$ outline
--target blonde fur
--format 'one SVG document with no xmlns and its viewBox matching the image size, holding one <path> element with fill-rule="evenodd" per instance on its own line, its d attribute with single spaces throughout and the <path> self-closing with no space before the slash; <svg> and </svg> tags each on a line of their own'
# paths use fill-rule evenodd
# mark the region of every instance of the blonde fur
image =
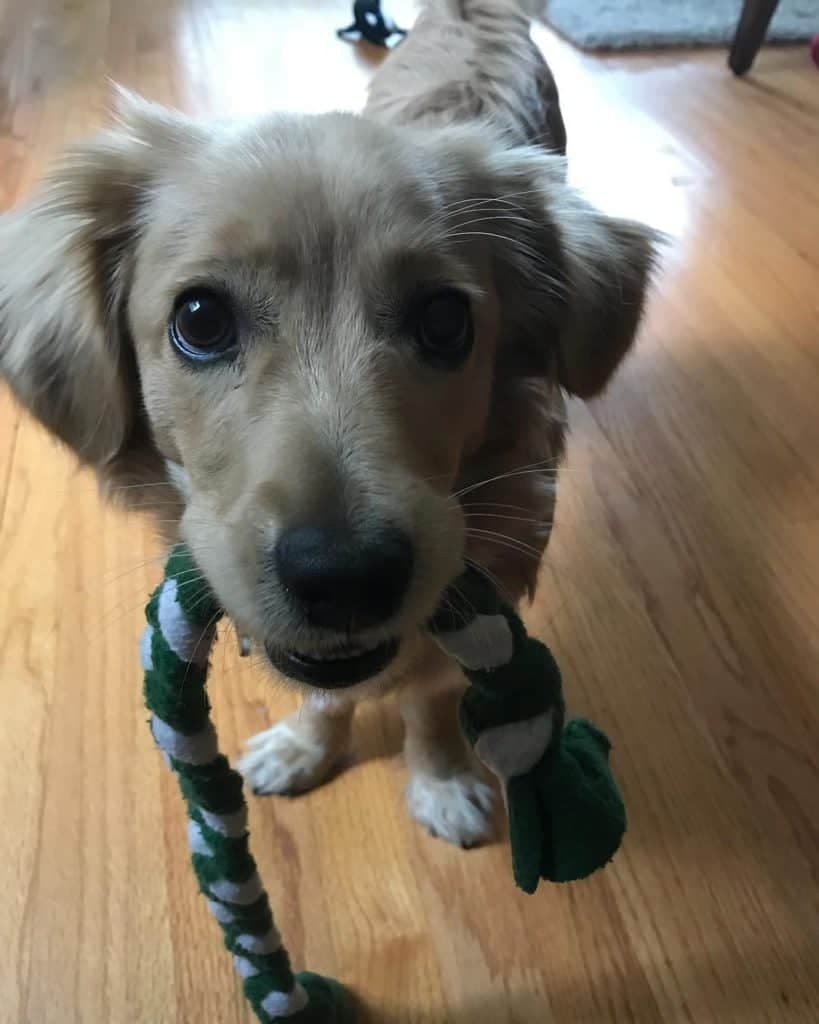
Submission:
<svg viewBox="0 0 819 1024">
<path fill-rule="evenodd" d="M 198 122 L 123 94 L 115 127 L 71 150 L 26 204 L 0 218 L 0 371 L 21 402 L 98 474 L 106 489 L 146 508 L 176 502 L 179 529 L 238 628 L 261 644 L 270 638 L 301 650 L 327 652 L 337 641 L 299 619 L 264 557 L 284 524 L 308 522 L 332 505 L 356 523 L 395 521 L 412 537 L 416 567 L 401 611 L 362 641 L 402 636 L 404 655 L 383 676 L 343 695 L 332 709 L 315 704 L 252 751 L 247 773 L 269 789 L 305 788 L 321 780 L 344 747 L 355 699 L 400 684 L 408 737 L 411 807 L 427 827 L 455 841 L 473 842 L 484 835 L 489 807 L 457 734 L 451 704 L 459 678 L 421 636 L 418 629 L 466 555 L 493 575 L 514 599 L 532 589 L 553 516 L 556 474 L 564 437 L 564 389 L 586 397 L 602 389 L 634 338 L 652 260 L 654 238 L 644 227 L 602 216 L 565 184 L 565 137 L 556 88 L 517 4 L 509 0 L 442 0 L 425 8 L 411 35 L 376 74 L 364 115 L 266 116 L 250 122 Z M 454 284 L 471 297 L 476 337 L 471 358 L 455 373 L 424 365 L 402 337 L 398 311 L 419 282 Z M 167 323 L 177 295 L 202 282 L 219 286 L 242 312 L 242 354 L 231 366 L 191 369 L 168 344 Z"/>
</svg>

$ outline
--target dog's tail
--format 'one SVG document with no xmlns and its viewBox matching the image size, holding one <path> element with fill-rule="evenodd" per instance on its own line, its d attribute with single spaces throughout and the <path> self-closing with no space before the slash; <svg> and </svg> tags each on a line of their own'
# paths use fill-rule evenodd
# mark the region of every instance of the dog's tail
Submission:
<svg viewBox="0 0 819 1024">
<path fill-rule="evenodd" d="M 396 48 L 373 79 L 365 114 L 390 121 L 444 125 L 482 121 L 515 142 L 538 143 L 553 151 L 565 152 L 565 131 L 560 118 L 557 91 L 543 56 L 532 40 L 529 8 L 535 0 L 426 0 L 406 42 Z"/>
<path fill-rule="evenodd" d="M 502 42 L 504 34 L 508 34 L 511 28 L 528 33 L 530 24 L 535 12 L 538 0 L 428 0 L 427 6 L 447 16 L 454 21 L 467 24 L 477 33 L 496 43 Z"/>
<path fill-rule="evenodd" d="M 489 72 L 498 83 L 520 80 L 521 63 L 531 62 L 529 73 L 534 74 L 534 67 L 543 61 L 531 40 L 532 17 L 528 10 L 536 0 L 427 0 L 427 8 L 451 23 L 453 31 L 471 39 L 475 66 L 480 71 Z"/>
</svg>

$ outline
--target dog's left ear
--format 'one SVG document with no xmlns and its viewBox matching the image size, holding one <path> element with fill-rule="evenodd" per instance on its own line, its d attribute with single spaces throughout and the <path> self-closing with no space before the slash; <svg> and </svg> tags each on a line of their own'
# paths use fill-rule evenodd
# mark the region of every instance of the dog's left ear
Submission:
<svg viewBox="0 0 819 1024">
<path fill-rule="evenodd" d="M 646 290 L 656 259 L 657 233 L 638 222 L 603 215 L 581 199 L 569 204 L 556 203 L 554 216 L 562 266 L 561 276 L 565 290 L 557 338 L 557 367 L 560 383 L 569 393 L 588 399 L 602 391 L 634 341 L 642 315 Z"/>
<path fill-rule="evenodd" d="M 568 392 L 584 398 L 595 396 L 604 388 L 634 340 L 642 313 L 646 289 L 655 263 L 661 235 L 642 224 L 602 214 L 567 184 L 565 160 L 531 146 L 484 156 L 483 170 L 473 173 L 476 180 L 470 187 L 483 196 L 479 204 L 462 206 L 474 226 L 478 214 L 487 216 L 485 231 L 491 239 L 502 318 L 501 356 L 519 373 L 529 376 L 554 375 Z"/>
</svg>

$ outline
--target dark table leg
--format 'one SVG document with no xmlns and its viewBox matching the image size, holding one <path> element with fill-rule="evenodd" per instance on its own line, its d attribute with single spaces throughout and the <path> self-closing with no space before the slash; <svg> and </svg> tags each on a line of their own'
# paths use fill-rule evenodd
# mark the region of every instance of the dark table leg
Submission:
<svg viewBox="0 0 819 1024">
<path fill-rule="evenodd" d="M 750 69 L 762 44 L 772 17 L 778 5 L 778 0 L 745 0 L 728 61 L 730 67 L 736 75 L 742 75 Z"/>
</svg>

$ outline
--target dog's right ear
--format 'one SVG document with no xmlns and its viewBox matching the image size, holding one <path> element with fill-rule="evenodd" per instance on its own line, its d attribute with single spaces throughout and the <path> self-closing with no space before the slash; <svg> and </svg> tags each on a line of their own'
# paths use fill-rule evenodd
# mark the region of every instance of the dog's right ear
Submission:
<svg viewBox="0 0 819 1024">
<path fill-rule="evenodd" d="M 27 203 L 0 217 L 0 373 L 20 401 L 86 463 L 102 469 L 124 450 L 137 415 L 138 392 L 131 353 L 123 329 L 123 304 L 131 255 L 157 178 L 195 143 L 199 128 L 181 116 L 122 93 L 118 105 L 118 124 L 90 141 L 71 147 Z"/>
</svg>

